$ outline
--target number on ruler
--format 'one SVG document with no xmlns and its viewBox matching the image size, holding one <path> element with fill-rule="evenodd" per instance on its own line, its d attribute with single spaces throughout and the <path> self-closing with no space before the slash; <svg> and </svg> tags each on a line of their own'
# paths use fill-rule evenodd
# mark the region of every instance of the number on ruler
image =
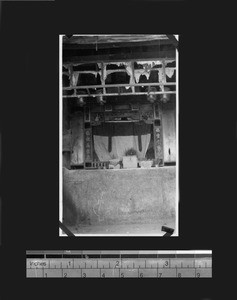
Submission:
<svg viewBox="0 0 237 300">
<path fill-rule="evenodd" d="M 86 273 L 83 273 L 82 277 L 85 278 L 86 278 Z"/>
<path fill-rule="evenodd" d="M 121 273 L 120 277 L 123 278 L 124 278 L 124 273 Z"/>
<path fill-rule="evenodd" d="M 105 273 L 102 273 L 101 277 L 104 278 L 105 278 Z"/>
<path fill-rule="evenodd" d="M 116 261 L 115 268 L 118 267 L 119 267 L 119 261 Z"/>
<path fill-rule="evenodd" d="M 200 273 L 197 273 L 196 276 L 197 277 L 199 278 L 200 277 Z"/>
<path fill-rule="evenodd" d="M 159 273 L 158 277 L 162 277 L 162 273 Z"/>
<path fill-rule="evenodd" d="M 164 266 L 167 267 L 169 265 L 169 261 L 165 261 Z"/>
<path fill-rule="evenodd" d="M 140 278 L 143 278 L 143 273 L 140 273 Z"/>
<path fill-rule="evenodd" d="M 64 273 L 64 277 L 63 275 L 64 278 L 67 277 L 67 273 Z"/>
<path fill-rule="evenodd" d="M 176 274 L 179 275 L 176 277 L 180 278 L 181 277 L 181 273 Z"/>
<path fill-rule="evenodd" d="M 45 277 L 47 277 L 47 273 L 45 273 Z"/>
</svg>

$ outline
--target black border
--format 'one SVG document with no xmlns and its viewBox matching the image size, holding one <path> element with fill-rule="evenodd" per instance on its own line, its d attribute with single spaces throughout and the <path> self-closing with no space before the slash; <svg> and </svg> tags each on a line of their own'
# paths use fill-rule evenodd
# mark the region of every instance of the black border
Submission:
<svg viewBox="0 0 237 300">
<path fill-rule="evenodd" d="M 176 1 L 152 2 L 140 1 L 136 4 L 132 1 L 103 1 L 80 3 L 80 1 L 57 1 L 37 2 L 2 2 L 0 36 L 1 85 L 0 120 L 2 139 L 1 189 L 2 207 L 2 245 L 0 246 L 1 262 L 0 273 L 15 283 L 20 282 L 23 291 L 30 283 L 25 278 L 25 249 L 98 249 L 98 244 L 101 249 L 150 249 L 210 249 L 216 252 L 218 248 L 220 231 L 215 231 L 220 220 L 216 220 L 217 209 L 213 209 L 213 202 L 224 201 L 216 188 L 220 181 L 218 177 L 221 164 L 217 141 L 219 137 L 215 132 L 218 114 L 213 108 L 213 97 L 215 103 L 222 104 L 222 100 L 214 96 L 214 91 L 209 89 L 210 81 L 203 77 L 203 64 L 207 56 L 213 58 L 213 41 L 210 37 L 216 27 L 209 28 L 215 7 L 210 8 L 198 2 Z M 180 161 L 180 216 L 179 237 L 168 239 L 160 237 L 78 237 L 58 238 L 58 231 L 58 183 L 58 141 L 58 35 L 64 33 L 157 33 L 157 29 L 161 33 L 180 34 L 179 53 L 180 79 L 180 139 L 179 143 Z M 189 281 L 162 281 L 162 285 L 153 280 L 147 281 L 145 290 L 142 282 L 138 285 L 132 281 L 124 281 L 116 291 L 119 298 L 126 288 L 133 291 L 138 291 L 144 297 L 148 294 L 164 295 L 168 298 L 172 295 L 184 298 L 190 296 L 190 290 L 195 292 L 194 298 L 209 298 L 216 293 L 218 273 L 215 269 L 213 280 Z M 53 280 L 48 283 L 43 283 L 43 289 L 39 289 L 38 283 L 31 281 L 31 289 L 37 289 L 38 296 L 43 296 L 45 286 L 55 291 L 60 290 L 58 282 Z M 17 262 L 18 268 L 14 267 L 14 275 L 8 267 L 13 258 Z M 10 299 L 16 290 L 8 290 L 4 285 L 1 292 L 8 292 Z M 200 82 L 200 86 L 204 87 L 201 93 L 194 82 Z M 100 283 L 97 287 L 106 288 L 108 284 Z M 207 154 L 211 154 L 212 159 L 208 161 Z M 216 180 L 216 185 L 211 185 L 211 180 Z M 200 49 L 200 37 L 204 46 Z M 201 102 L 202 98 L 210 100 Z M 86 282 L 83 286 L 88 287 Z"/>
</svg>

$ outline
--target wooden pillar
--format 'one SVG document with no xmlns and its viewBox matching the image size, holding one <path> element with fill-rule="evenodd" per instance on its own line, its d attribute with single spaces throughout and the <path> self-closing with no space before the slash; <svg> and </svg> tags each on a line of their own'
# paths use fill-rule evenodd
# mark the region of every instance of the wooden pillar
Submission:
<svg viewBox="0 0 237 300">
<path fill-rule="evenodd" d="M 93 141 L 92 130 L 91 126 L 87 128 L 85 128 L 84 136 L 85 142 L 85 167 L 87 167 L 89 162 L 89 165 L 90 167 L 93 160 Z"/>
<path fill-rule="evenodd" d="M 71 168 L 70 164 L 71 154 L 71 138 L 70 123 L 68 109 L 68 103 L 69 99 L 67 98 L 63 98 L 63 109 L 62 130 L 63 138 L 62 147 L 63 163 L 63 167 L 69 169 Z"/>
<path fill-rule="evenodd" d="M 162 113 L 161 104 L 156 103 L 154 107 L 154 118 L 155 116 L 154 123 L 154 142 L 155 158 L 156 162 L 154 162 L 160 166 L 163 166 L 164 164 L 164 160 L 163 143 L 163 139 L 162 120 Z"/>
<path fill-rule="evenodd" d="M 170 100 L 166 103 L 163 103 L 162 108 L 162 122 L 163 138 L 164 158 L 164 163 L 174 163 L 176 160 L 176 112 L 175 101 L 172 96 Z"/>
</svg>

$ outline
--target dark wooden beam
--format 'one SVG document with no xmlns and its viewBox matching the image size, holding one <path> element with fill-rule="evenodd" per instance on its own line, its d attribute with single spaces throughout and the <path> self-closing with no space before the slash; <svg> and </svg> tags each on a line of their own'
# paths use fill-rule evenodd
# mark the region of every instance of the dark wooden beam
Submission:
<svg viewBox="0 0 237 300">
<path fill-rule="evenodd" d="M 109 97 L 114 96 L 129 96 L 146 95 L 147 97 L 147 92 L 132 92 L 128 93 L 124 92 L 126 93 L 104 93 L 99 95 Z M 78 96 L 82 97 L 83 98 L 93 98 L 93 100 L 96 96 L 95 94 L 91 95 L 81 95 L 77 94 L 79 95 L 63 95 L 63 98 L 78 98 Z M 166 91 L 162 92 L 162 91 L 160 92 L 154 92 L 153 94 L 157 95 L 172 94 L 176 94 L 176 91 Z"/>
<path fill-rule="evenodd" d="M 64 87 L 63 90 L 83 89 L 88 89 L 103 88 L 120 87 L 129 87 L 136 86 L 134 87 L 149 86 L 164 86 L 162 85 L 168 86 L 172 86 L 176 85 L 176 82 L 166 82 L 162 83 L 158 82 L 138 83 L 135 83 L 135 82 L 131 84 L 130 83 L 116 84 L 108 84 L 92 85 L 88 85 L 74 86 Z"/>
<path fill-rule="evenodd" d="M 63 44 L 63 48 L 66 50 L 85 49 L 94 49 L 97 47 L 97 49 L 122 48 L 128 47 L 129 48 L 134 47 L 153 46 L 157 46 L 168 45 L 166 44 L 172 45 L 172 41 L 169 40 L 169 39 L 163 40 L 154 40 L 150 41 L 134 42 L 116 42 L 97 44 L 87 44 L 66 43 Z"/>
<path fill-rule="evenodd" d="M 127 54 L 119 53 L 113 54 L 99 55 L 77 56 L 64 56 L 63 59 L 63 64 L 72 63 L 86 63 L 107 62 L 115 62 L 137 60 L 150 60 L 171 59 L 175 59 L 176 55 L 175 54 L 175 48 L 174 50 L 164 51 L 151 52 L 133 53 L 125 53 Z"/>
</svg>

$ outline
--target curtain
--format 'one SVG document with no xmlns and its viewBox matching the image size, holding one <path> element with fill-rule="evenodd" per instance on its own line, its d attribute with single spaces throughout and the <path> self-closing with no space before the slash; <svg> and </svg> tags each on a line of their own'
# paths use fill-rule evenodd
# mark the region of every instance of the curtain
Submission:
<svg viewBox="0 0 237 300">
<path fill-rule="evenodd" d="M 151 136 L 152 125 L 143 122 L 139 122 L 133 123 L 126 122 L 124 123 L 103 123 L 102 125 L 93 127 L 93 131 L 94 147 L 96 153 L 100 161 L 107 161 L 111 159 L 116 158 L 122 159 L 126 150 L 133 148 L 137 151 L 138 158 L 144 158 L 145 156 L 150 142 Z"/>
</svg>

